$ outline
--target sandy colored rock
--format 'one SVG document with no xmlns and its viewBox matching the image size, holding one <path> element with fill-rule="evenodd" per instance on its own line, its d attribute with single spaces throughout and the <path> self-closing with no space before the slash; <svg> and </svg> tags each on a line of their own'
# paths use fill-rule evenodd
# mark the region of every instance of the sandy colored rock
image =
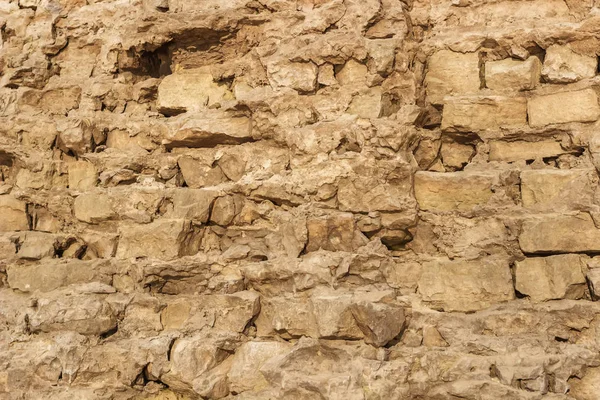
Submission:
<svg viewBox="0 0 600 400">
<path fill-rule="evenodd" d="M 89 223 L 97 223 L 108 220 L 116 215 L 110 198 L 107 194 L 99 193 L 94 193 L 92 194 L 84 194 L 80 195 L 75 199 L 73 209 L 74 207 L 74 214 L 77 219 Z"/>
<path fill-rule="evenodd" d="M 116 257 L 121 259 L 142 257 L 162 259 L 166 260 L 187 255 L 194 255 L 198 250 L 199 242 L 201 238 L 201 232 L 194 228 L 189 221 L 183 220 L 157 220 L 150 224 L 146 225 L 143 224 L 139 225 L 133 224 L 122 226 L 120 232 L 120 239 L 116 254 Z"/>
<path fill-rule="evenodd" d="M 576 215 L 549 215 L 544 218 L 534 218 L 524 222 L 519 239 L 521 249 L 526 253 L 559 253 L 582 252 L 591 252 L 600 251 L 600 230 L 595 225 L 591 217 L 588 213 L 580 213 Z"/>
<path fill-rule="evenodd" d="M 490 161 L 499 161 L 512 162 L 522 160 L 533 160 L 548 157 L 555 157 L 566 152 L 558 141 L 539 141 L 533 142 L 517 141 L 513 142 L 493 141 L 490 144 L 490 148 L 489 157 Z"/>
<path fill-rule="evenodd" d="M 542 71 L 542 74 L 546 81 L 553 83 L 568 83 L 578 81 L 582 79 L 591 78 L 597 74 L 598 60 L 596 55 L 585 55 L 577 53 L 567 46 L 553 45 L 546 49 Z"/>
<path fill-rule="evenodd" d="M 538 57 L 532 56 L 523 61 L 508 59 L 497 61 L 485 62 L 485 81 L 486 87 L 495 90 L 529 90 L 533 89 L 539 84 L 542 65 Z"/>
<path fill-rule="evenodd" d="M 584 296 L 587 286 L 585 277 L 582 269 L 586 267 L 584 257 L 574 254 L 545 257 L 528 258 L 515 263 L 515 289 L 520 293 L 529 297 L 535 302 L 566 298 L 571 299 L 579 299 Z"/>
<path fill-rule="evenodd" d="M 69 188 L 75 190 L 87 190 L 96 186 L 98 175 L 96 167 L 92 163 L 81 161 L 69 163 L 68 168 L 69 172 Z"/>
<path fill-rule="evenodd" d="M 476 92 L 480 89 L 479 66 L 479 57 L 477 53 L 467 53 L 463 54 L 445 50 L 434 53 L 429 59 L 427 73 L 425 80 L 429 101 L 435 104 L 442 104 L 444 96 L 451 95 L 459 95 Z"/>
<path fill-rule="evenodd" d="M 2 195 L 0 198 L 0 212 L 3 216 L 0 220 L 0 231 L 13 231 L 29 230 L 29 224 L 26 212 L 26 206 L 24 202 L 20 201 L 9 195 Z"/>
<path fill-rule="evenodd" d="M 233 97 L 225 85 L 220 85 L 214 82 L 212 74 L 205 68 L 198 68 L 196 69 L 184 69 L 167 76 L 163 79 L 158 87 L 158 94 L 157 105 L 159 112 L 168 115 L 174 115 L 188 111 L 192 111 L 215 106 L 224 100 L 231 100 Z"/>
<path fill-rule="evenodd" d="M 441 260 L 428 262 L 423 265 L 423 271 L 419 283 L 419 292 L 427 304 L 436 309 L 446 311 L 459 311 L 464 312 L 482 310 L 492 305 L 512 300 L 515 297 L 509 265 L 505 260 L 481 259 L 481 260 L 469 261 L 458 260 L 452 261 Z"/>
<path fill-rule="evenodd" d="M 494 173 L 464 172 L 442 173 L 420 171 L 415 174 L 415 195 L 420 209 L 424 210 L 445 211 L 454 210 L 467 211 L 479 206 L 483 206 L 488 203 L 494 194 L 492 188 L 498 180 L 498 175 Z"/>
<path fill-rule="evenodd" d="M 504 128 L 511 128 L 525 126 L 527 123 L 527 103 L 525 98 L 519 97 L 511 97 L 491 96 L 481 97 L 459 97 L 445 100 L 442 121 L 442 129 L 454 131 L 480 131 Z"/>
<path fill-rule="evenodd" d="M 571 169 L 569 170 L 530 170 L 521 172 L 521 189 L 523 206 L 545 211 L 577 209 L 585 209 L 587 204 L 592 204 L 598 182 L 597 176 L 595 170 L 587 169 Z"/>
<path fill-rule="evenodd" d="M 560 92 L 547 95 L 535 96 L 529 99 L 527 105 L 527 110 L 529 118 L 529 124 L 533 127 L 539 127 L 552 124 L 558 124 L 572 122 L 592 122 L 597 120 L 600 114 L 600 108 L 597 95 L 592 89 L 584 89 L 586 90 Z"/>
<path fill-rule="evenodd" d="M 273 61 L 268 63 L 267 64 L 267 74 L 272 86 L 277 87 L 289 87 L 301 92 L 309 92 L 315 89 L 317 80 L 318 67 L 312 63 L 308 62 Z"/>
</svg>

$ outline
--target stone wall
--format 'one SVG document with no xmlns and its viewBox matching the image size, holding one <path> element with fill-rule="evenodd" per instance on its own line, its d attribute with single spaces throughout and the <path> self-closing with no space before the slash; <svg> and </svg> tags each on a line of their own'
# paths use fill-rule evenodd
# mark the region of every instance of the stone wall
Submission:
<svg viewBox="0 0 600 400">
<path fill-rule="evenodd" d="M 240 399 L 338 399 L 349 400 L 426 399 L 600 399 L 600 204 L 597 171 L 600 167 L 599 100 L 600 13 L 591 0 L 1 0 L 0 17 L 0 399 Z"/>
</svg>

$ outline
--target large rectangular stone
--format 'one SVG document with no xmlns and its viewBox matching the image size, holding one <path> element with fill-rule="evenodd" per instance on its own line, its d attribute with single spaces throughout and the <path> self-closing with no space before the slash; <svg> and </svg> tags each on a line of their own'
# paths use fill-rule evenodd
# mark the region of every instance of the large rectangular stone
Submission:
<svg viewBox="0 0 600 400">
<path fill-rule="evenodd" d="M 541 64 L 540 60 L 536 56 L 531 56 L 526 61 L 522 61 L 511 59 L 487 62 L 485 65 L 485 79 L 486 87 L 495 90 L 511 89 L 516 90 L 529 90 L 534 88 L 538 85 L 540 80 Z"/>
<path fill-rule="evenodd" d="M 592 218 L 588 213 L 580 213 L 576 215 L 549 215 L 534 219 L 524 221 L 519 239 L 520 247 L 524 253 L 561 253 L 584 252 L 600 252 L 600 230 L 596 227 Z"/>
<path fill-rule="evenodd" d="M 480 88 L 479 65 L 479 57 L 477 53 L 457 53 L 446 50 L 441 50 L 429 57 L 427 74 L 425 79 L 425 83 L 427 90 L 428 100 L 434 104 L 442 104 L 444 96 L 451 95 L 458 95 L 478 92 Z"/>
<path fill-rule="evenodd" d="M 492 172 L 467 172 L 463 171 L 457 172 L 444 173 L 420 171 L 415 174 L 414 181 L 414 188 L 417 201 L 421 210 L 444 211 L 456 210 L 463 211 L 470 210 L 475 207 L 485 205 L 493 196 L 492 186 L 500 181 L 498 173 Z"/>
<path fill-rule="evenodd" d="M 543 141 L 535 142 L 517 141 L 513 142 L 495 141 L 489 143 L 490 148 L 489 153 L 489 161 L 500 161 L 511 162 L 523 160 L 533 160 L 551 157 L 555 157 L 566 152 L 558 141 Z"/>
<path fill-rule="evenodd" d="M 0 198 L 0 232 L 7 231 L 20 231 L 29 229 L 29 224 L 26 209 L 26 204 L 9 195 L 2 195 Z"/>
<path fill-rule="evenodd" d="M 168 260 L 197 253 L 200 243 L 201 237 L 201 233 L 197 228 L 193 227 L 190 221 L 184 220 L 180 220 L 160 219 L 148 224 L 139 224 L 124 225 L 120 227 L 120 238 L 117 250 L 116 257 L 121 259 L 132 258 L 151 258 Z"/>
<path fill-rule="evenodd" d="M 594 90 L 590 89 L 583 89 L 585 90 L 561 92 L 547 95 L 537 96 L 530 98 L 527 105 L 529 120 L 529 124 L 533 127 L 539 127 L 547 125 L 574 122 L 592 122 L 597 120 L 600 115 L 600 109 L 597 96 Z"/>
<path fill-rule="evenodd" d="M 465 312 L 481 310 L 495 304 L 511 300 L 515 297 L 512 278 L 508 261 L 490 258 L 471 261 L 459 260 L 452 261 L 446 260 L 432 261 L 424 264 L 418 290 L 424 302 L 435 309 L 446 311 L 458 311 Z"/>
<path fill-rule="evenodd" d="M 556 83 L 568 83 L 587 78 L 591 78 L 596 75 L 598 64 L 598 60 L 596 55 L 584 55 L 576 53 L 567 46 L 553 45 L 546 49 L 542 74 L 547 82 Z"/>
<path fill-rule="evenodd" d="M 545 301 L 555 299 L 579 299 L 584 296 L 586 288 L 586 279 L 583 272 L 585 268 L 585 260 L 587 257 L 575 254 L 566 254 L 547 257 L 541 257 L 529 258 L 515 263 L 515 287 L 518 292 L 529 297 L 534 301 Z"/>
<path fill-rule="evenodd" d="M 548 170 L 527 170 L 521 172 L 521 186 L 522 202 L 523 206 L 544 211 L 576 209 L 585 209 L 593 205 L 595 190 L 598 184 L 598 178 L 595 170 L 591 169 L 554 170 L 550 169 Z"/>
<path fill-rule="evenodd" d="M 521 97 L 485 96 L 471 96 L 445 99 L 441 126 L 443 130 L 460 131 L 480 131 L 525 126 L 527 123 L 527 108 L 525 98 Z"/>
</svg>

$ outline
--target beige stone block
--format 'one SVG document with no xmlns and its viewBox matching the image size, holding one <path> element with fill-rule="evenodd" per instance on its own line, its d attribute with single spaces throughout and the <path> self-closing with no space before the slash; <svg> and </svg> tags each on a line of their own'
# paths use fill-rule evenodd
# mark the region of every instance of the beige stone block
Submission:
<svg viewBox="0 0 600 400">
<path fill-rule="evenodd" d="M 519 97 L 487 96 L 470 96 L 468 97 L 446 98 L 442 116 L 442 122 L 441 126 L 443 130 L 460 131 L 478 131 L 493 130 L 503 128 L 512 128 L 526 126 L 527 122 L 527 104 L 525 98 Z"/>
<path fill-rule="evenodd" d="M 168 260 L 197 253 L 200 243 L 201 235 L 201 231 L 193 227 L 189 221 L 181 220 L 160 219 L 148 224 L 133 224 L 120 226 L 120 238 L 116 254 L 116 257 L 121 259 L 132 258 L 151 258 Z"/>
<path fill-rule="evenodd" d="M 497 61 L 493 61 L 485 63 L 485 79 L 486 87 L 495 90 L 502 90 L 506 89 L 513 90 L 530 90 L 534 88 L 540 83 L 541 63 L 537 57 L 531 55 L 527 60 L 523 61 L 508 59 Z"/>
<path fill-rule="evenodd" d="M 527 170 L 521 172 L 521 187 L 522 203 L 524 207 L 533 208 L 537 210 L 549 211 L 556 210 L 588 209 L 594 202 L 594 194 L 598 184 L 598 178 L 595 170 L 589 169 L 571 169 L 569 170 Z"/>
<path fill-rule="evenodd" d="M 533 127 L 539 127 L 547 125 L 574 122 L 592 122 L 597 120 L 600 115 L 600 109 L 597 96 L 593 89 L 583 89 L 585 90 L 561 92 L 547 95 L 535 96 L 529 99 L 527 106 L 529 120 L 529 124 Z"/>
<path fill-rule="evenodd" d="M 219 112 L 209 112 L 207 111 L 196 117 L 183 120 L 181 124 L 174 125 L 170 132 L 162 141 L 165 146 L 170 149 L 178 147 L 188 147 L 193 148 L 214 147 L 220 144 L 241 144 L 252 140 L 252 120 L 246 117 L 232 116 Z"/>
<path fill-rule="evenodd" d="M 86 193 L 80 195 L 75 199 L 73 207 L 75 216 L 78 220 L 89 223 L 95 224 L 114 218 L 116 214 L 113 208 L 112 201 L 108 194 L 100 193 Z"/>
<path fill-rule="evenodd" d="M 380 87 L 375 87 L 363 90 L 354 96 L 346 112 L 352 115 L 356 115 L 361 118 L 371 119 L 379 118 L 382 113 L 382 91 Z"/>
<path fill-rule="evenodd" d="M 492 186 L 498 181 L 498 174 L 491 172 L 468 172 L 464 171 L 445 173 L 420 171 L 415 174 L 414 186 L 415 196 L 421 210 L 440 211 L 449 211 L 453 210 L 464 211 L 470 210 L 475 207 L 485 205 L 493 196 Z"/>
<path fill-rule="evenodd" d="M 183 296 L 168 302 L 167 307 L 162 310 L 161 317 L 161 322 L 165 330 L 175 330 L 185 332 L 191 332 L 200 331 L 207 328 L 212 328 L 232 332 L 243 332 L 250 320 L 258 314 L 260 310 L 259 296 L 256 292 L 248 291 L 244 291 L 229 295 L 219 295 L 215 294 L 208 296 L 187 297 Z"/>
<path fill-rule="evenodd" d="M 228 89 L 226 85 L 220 85 L 213 81 L 213 77 L 207 68 L 197 68 L 195 69 L 183 69 L 165 77 L 158 87 L 157 107 L 158 111 L 166 115 L 174 115 L 188 111 L 196 111 L 217 105 L 224 100 L 229 100 L 233 99 L 233 95 Z"/>
<path fill-rule="evenodd" d="M 585 267 L 585 257 L 573 254 L 544 257 L 529 258 L 515 263 L 515 287 L 518 292 L 529 297 L 536 302 L 558 299 L 580 299 L 585 295 L 586 285 L 586 281 L 583 271 Z"/>
<path fill-rule="evenodd" d="M 523 160 L 531 160 L 540 159 L 548 157 L 554 157 L 566 153 L 559 142 L 555 141 L 545 141 L 533 142 L 517 141 L 513 142 L 495 141 L 490 142 L 489 161 L 498 161 L 511 162 Z"/>
<path fill-rule="evenodd" d="M 279 61 L 271 61 L 266 63 L 267 71 L 267 75 L 270 82 L 273 87 L 285 87 L 294 89 L 301 92 L 310 92 L 316 89 L 318 70 L 317 66 L 311 62 L 293 62 L 283 60 Z"/>
<path fill-rule="evenodd" d="M 508 261 L 488 258 L 471 261 L 459 260 L 450 261 L 444 260 L 427 262 L 423 266 L 423 271 L 419 281 L 418 291 L 425 303 L 435 309 L 446 311 L 458 311 L 465 312 L 481 310 L 495 304 L 512 300 L 514 296 L 513 283 Z"/>
<path fill-rule="evenodd" d="M 241 345 L 236 351 L 233 357 L 231 368 L 227 374 L 231 390 L 239 393 L 247 391 L 259 391 L 269 386 L 268 383 L 260 371 L 261 367 L 268 361 L 273 358 L 283 355 L 291 349 L 292 345 L 286 342 L 279 342 L 271 341 L 267 342 L 251 341 Z"/>
<path fill-rule="evenodd" d="M 87 190 L 96 186 L 98 175 L 98 171 L 94 164 L 84 161 L 77 161 L 68 163 L 68 178 L 69 188 L 75 190 Z"/>
<path fill-rule="evenodd" d="M 29 224 L 26 209 L 26 204 L 23 202 L 9 195 L 0 195 L 0 232 L 13 231 L 24 231 L 29 229 Z"/>
<path fill-rule="evenodd" d="M 368 71 L 368 69 L 366 65 L 360 63 L 353 59 L 351 59 L 344 65 L 340 71 L 336 74 L 336 78 L 340 85 L 347 86 L 345 85 L 363 87 L 366 83 L 366 78 Z"/>
<path fill-rule="evenodd" d="M 18 258 L 29 260 L 39 260 L 45 258 L 52 258 L 55 254 L 55 243 L 57 242 L 57 238 L 53 234 L 41 232 L 33 232 L 25 232 L 20 239 L 21 244 L 17 253 Z"/>
<path fill-rule="evenodd" d="M 463 54 L 446 50 L 442 50 L 435 53 L 429 58 L 425 80 L 428 98 L 429 101 L 434 104 L 442 104 L 444 96 L 451 95 L 459 95 L 478 92 L 480 88 L 479 65 L 479 57 L 477 53 L 469 53 Z"/>
<path fill-rule="evenodd" d="M 596 367 L 597 368 L 587 368 L 581 378 L 582 379 L 576 378 L 569 379 L 570 389 L 569 394 L 578 400 L 596 400 L 600 391 L 600 368 Z"/>
<path fill-rule="evenodd" d="M 321 249 L 331 251 L 353 251 L 366 244 L 369 240 L 357 229 L 353 214 L 349 213 L 340 213 L 340 214 L 308 219 L 307 223 L 308 235 L 308 241 L 306 249 L 307 252 L 314 251 Z"/>
<path fill-rule="evenodd" d="M 588 213 L 580 213 L 576 215 L 548 215 L 524 221 L 519 239 L 520 247 L 524 253 L 560 253 L 583 252 L 593 252 L 600 251 L 600 230 L 595 225 L 591 217 Z"/>
<path fill-rule="evenodd" d="M 598 64 L 598 60 L 596 55 L 583 55 L 575 52 L 566 46 L 556 45 L 552 45 L 546 49 L 543 67 L 541 72 L 546 81 L 552 83 L 569 83 L 596 76 Z"/>
</svg>

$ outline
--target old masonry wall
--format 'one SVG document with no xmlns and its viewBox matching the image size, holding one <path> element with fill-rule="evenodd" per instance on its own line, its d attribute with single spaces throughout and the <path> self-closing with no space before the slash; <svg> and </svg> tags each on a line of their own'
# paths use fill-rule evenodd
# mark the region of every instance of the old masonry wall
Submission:
<svg viewBox="0 0 600 400">
<path fill-rule="evenodd" d="M 599 77 L 600 9 L 596 0 L 0 0 L 0 399 L 108 399 L 115 400 L 264 399 L 422 400 L 563 399 L 592 400 L 600 399 L 600 201 L 597 171 L 600 167 Z"/>
</svg>

